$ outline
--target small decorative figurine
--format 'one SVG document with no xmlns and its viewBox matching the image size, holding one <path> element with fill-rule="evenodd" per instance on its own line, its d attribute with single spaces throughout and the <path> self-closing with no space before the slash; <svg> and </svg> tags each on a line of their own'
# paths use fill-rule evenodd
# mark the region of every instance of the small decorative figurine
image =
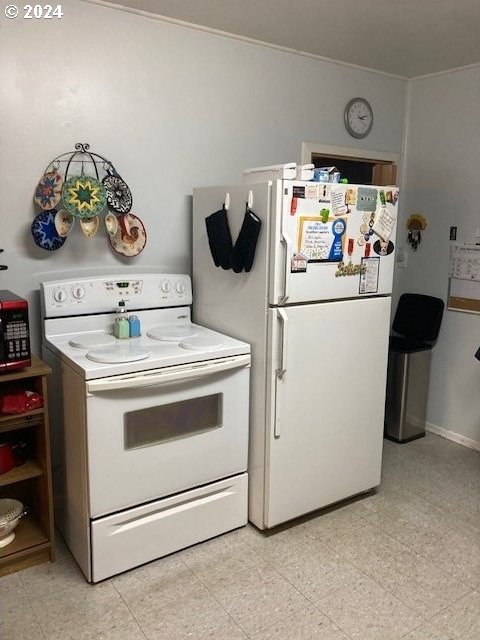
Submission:
<svg viewBox="0 0 480 640">
<path fill-rule="evenodd" d="M 408 228 L 408 241 L 411 245 L 414 250 L 416 250 L 421 242 L 421 231 L 425 230 L 427 226 L 426 220 L 424 216 L 418 213 L 413 213 L 408 219 L 406 225 L 407 230 Z"/>
</svg>

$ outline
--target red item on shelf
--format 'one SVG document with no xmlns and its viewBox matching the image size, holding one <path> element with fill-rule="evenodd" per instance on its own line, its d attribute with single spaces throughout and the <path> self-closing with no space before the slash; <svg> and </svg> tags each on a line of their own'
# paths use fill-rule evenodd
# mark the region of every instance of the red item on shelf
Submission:
<svg viewBox="0 0 480 640">
<path fill-rule="evenodd" d="M 43 396 L 35 392 L 34 392 L 20 388 L 18 388 L 0 397 L 0 410 L 2 414 L 15 414 L 24 413 L 39 408 L 43 406 Z"/>
<path fill-rule="evenodd" d="M 13 455 L 12 447 L 12 443 L 4 443 L 0 445 L 0 474 L 6 473 L 12 470 L 16 466 Z"/>
</svg>

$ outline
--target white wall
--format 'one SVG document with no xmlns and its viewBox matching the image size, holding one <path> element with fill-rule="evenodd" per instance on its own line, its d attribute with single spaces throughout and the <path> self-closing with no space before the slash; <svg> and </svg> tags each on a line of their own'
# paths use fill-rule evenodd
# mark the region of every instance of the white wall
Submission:
<svg viewBox="0 0 480 640">
<path fill-rule="evenodd" d="M 91 271 L 154 267 L 170 272 L 190 270 L 191 195 L 193 186 L 240 181 L 242 168 L 300 159 L 302 140 L 399 152 L 402 140 L 405 81 L 223 37 L 110 8 L 69 0 L 62 20 L 0 20 L 1 64 L 1 192 L 0 246 L 7 248 L 2 258 L 11 268 L 0 276 L 0 286 L 29 297 L 32 303 L 32 321 L 38 321 L 35 292 L 41 279 Z M 37 248 L 30 237 L 30 225 L 35 215 L 31 195 L 47 163 L 58 154 L 73 148 L 80 141 L 112 160 L 134 192 L 134 211 L 146 224 L 149 239 L 145 251 L 133 261 L 121 260 L 110 251 L 104 231 L 87 241 L 77 227 L 60 250 L 50 253 Z M 356 142 L 344 132 L 343 108 L 350 97 L 363 94 L 374 104 L 375 126 L 367 141 Z"/>
<path fill-rule="evenodd" d="M 408 265 L 406 271 L 396 270 L 395 294 L 406 291 L 435 295 L 447 301 L 450 240 L 449 226 L 458 226 L 457 241 L 474 242 L 475 231 L 480 225 L 480 65 L 472 68 L 411 81 L 408 117 L 406 164 L 402 204 L 403 214 L 397 234 L 397 245 L 402 242 L 406 245 L 405 219 L 413 212 L 422 212 L 428 220 L 428 227 L 422 235 L 422 242 L 416 253 L 408 249 Z M 427 421 L 443 429 L 454 432 L 480 443 L 480 363 L 474 359 L 474 353 L 480 345 L 480 316 L 446 310 L 438 342 L 433 351 L 427 417 Z"/>
</svg>

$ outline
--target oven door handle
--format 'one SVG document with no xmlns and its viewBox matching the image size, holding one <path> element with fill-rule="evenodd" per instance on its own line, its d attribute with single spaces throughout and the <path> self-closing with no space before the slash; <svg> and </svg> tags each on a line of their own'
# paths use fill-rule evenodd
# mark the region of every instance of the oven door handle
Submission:
<svg viewBox="0 0 480 640">
<path fill-rule="evenodd" d="M 170 383 L 182 382 L 207 376 L 237 368 L 250 366 L 250 355 L 243 355 L 213 360 L 206 363 L 194 363 L 187 365 L 177 366 L 140 373 L 88 381 L 86 385 L 88 394 L 93 394 L 99 392 L 159 386 Z"/>
</svg>

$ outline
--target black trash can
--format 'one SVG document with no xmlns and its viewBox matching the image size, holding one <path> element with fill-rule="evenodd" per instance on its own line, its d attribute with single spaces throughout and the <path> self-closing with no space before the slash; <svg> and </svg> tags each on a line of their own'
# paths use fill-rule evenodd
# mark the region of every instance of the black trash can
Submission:
<svg viewBox="0 0 480 640">
<path fill-rule="evenodd" d="M 438 336 L 443 315 L 444 304 L 441 299 L 429 296 L 407 293 L 400 297 L 392 328 L 396 335 L 390 337 L 387 379 L 385 418 L 385 437 L 394 441 L 402 443 L 424 436 L 430 367 L 431 349 Z"/>
</svg>

